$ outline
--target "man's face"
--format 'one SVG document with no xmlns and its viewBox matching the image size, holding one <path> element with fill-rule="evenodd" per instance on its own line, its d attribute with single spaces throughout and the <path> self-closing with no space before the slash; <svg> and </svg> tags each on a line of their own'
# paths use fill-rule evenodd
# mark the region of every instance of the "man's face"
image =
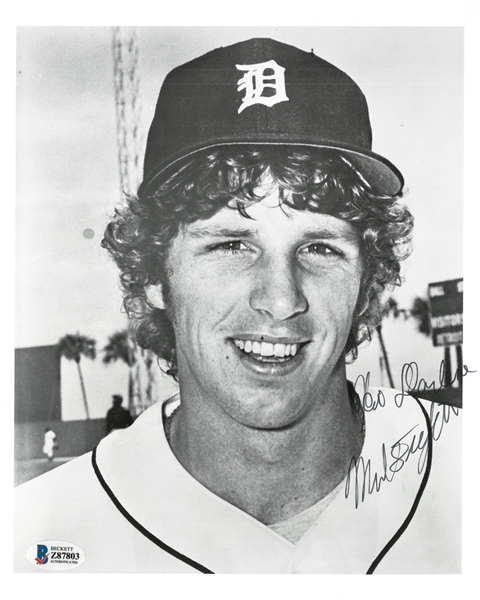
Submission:
<svg viewBox="0 0 480 600">
<path fill-rule="evenodd" d="M 168 309 L 175 330 L 180 387 L 183 398 L 195 397 L 205 410 L 219 411 L 241 424 L 256 427 L 273 428 L 285 426 L 306 415 L 324 393 L 334 377 L 344 377 L 344 351 L 358 297 L 362 273 L 362 258 L 357 234 L 351 224 L 333 216 L 291 209 L 280 205 L 277 190 L 264 200 L 247 208 L 248 219 L 234 209 L 224 208 L 207 220 L 199 220 L 182 228 L 172 244 L 167 265 L 170 271 Z"/>
</svg>

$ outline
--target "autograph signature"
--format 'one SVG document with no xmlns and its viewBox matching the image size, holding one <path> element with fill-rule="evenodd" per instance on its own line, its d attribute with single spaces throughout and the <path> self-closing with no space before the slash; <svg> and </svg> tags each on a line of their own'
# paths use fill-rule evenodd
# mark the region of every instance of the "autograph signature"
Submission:
<svg viewBox="0 0 480 600">
<path fill-rule="evenodd" d="M 433 381 L 429 383 L 423 378 L 420 378 L 418 364 L 414 361 L 403 365 L 401 373 L 401 391 L 395 395 L 395 402 L 399 409 L 402 405 L 405 397 L 409 396 L 411 392 L 436 391 L 449 387 L 446 382 L 445 369 L 445 364 L 443 359 L 440 364 L 439 373 L 439 382 Z M 362 401 L 362 406 L 365 412 L 369 412 L 385 406 L 385 397 L 382 390 L 377 390 L 375 397 L 369 390 L 371 373 L 369 371 L 366 376 L 362 375 L 358 376 L 354 384 L 355 390 L 359 395 Z M 476 370 L 470 370 L 466 364 L 460 369 L 456 369 L 451 384 L 470 373 L 476 373 Z"/>
<path fill-rule="evenodd" d="M 439 373 L 439 382 L 433 381 L 429 383 L 424 379 L 419 377 L 419 370 L 416 362 L 407 363 L 403 365 L 401 375 L 401 393 L 395 395 L 395 401 L 398 407 L 401 407 L 404 399 L 410 392 L 415 391 L 419 392 L 426 391 L 437 391 L 450 385 L 446 382 L 445 363 L 443 359 L 440 364 Z M 477 372 L 469 369 L 467 365 L 462 365 L 464 367 L 456 369 L 452 378 L 451 384 L 470 373 Z"/>
<path fill-rule="evenodd" d="M 383 484 L 392 481 L 397 473 L 403 468 L 412 455 L 417 454 L 418 458 L 417 470 L 419 475 L 424 471 L 428 454 L 428 434 L 424 428 L 416 424 L 389 448 L 383 442 L 381 448 L 382 466 L 380 471 L 374 471 L 370 459 L 366 460 L 361 456 L 357 459 L 352 458 L 345 486 L 345 495 L 347 499 L 352 490 L 352 484 L 354 491 L 355 507 L 365 500 L 366 496 L 380 491 Z M 439 382 L 426 382 L 423 378 L 419 378 L 418 365 L 414 362 L 404 364 L 402 371 L 402 378 L 401 391 L 394 396 L 396 407 L 401 408 L 405 398 L 413 391 L 436 390 L 447 387 L 445 377 L 445 367 L 442 360 L 439 375 Z M 382 390 L 377 390 L 375 395 L 370 390 L 370 372 L 365 376 L 359 376 L 355 382 L 355 389 L 361 398 L 364 411 L 369 412 L 386 406 L 386 399 Z M 460 409 L 449 405 L 439 405 L 431 402 L 429 412 L 429 419 L 432 426 L 432 433 L 433 441 L 437 441 L 441 435 L 445 424 L 455 417 L 459 415 Z M 463 365 L 463 369 L 457 369 L 454 379 L 476 372 Z"/>
</svg>

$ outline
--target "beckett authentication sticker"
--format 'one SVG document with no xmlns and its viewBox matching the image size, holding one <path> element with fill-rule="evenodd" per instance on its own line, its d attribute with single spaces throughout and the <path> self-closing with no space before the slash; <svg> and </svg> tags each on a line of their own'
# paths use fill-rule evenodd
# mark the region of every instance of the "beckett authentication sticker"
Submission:
<svg viewBox="0 0 480 600">
<path fill-rule="evenodd" d="M 66 570 L 74 568 L 82 564 L 85 559 L 85 552 L 78 546 L 69 542 L 59 541 L 41 541 L 31 546 L 27 551 L 26 555 L 29 562 L 43 569 L 52 570 Z"/>
</svg>

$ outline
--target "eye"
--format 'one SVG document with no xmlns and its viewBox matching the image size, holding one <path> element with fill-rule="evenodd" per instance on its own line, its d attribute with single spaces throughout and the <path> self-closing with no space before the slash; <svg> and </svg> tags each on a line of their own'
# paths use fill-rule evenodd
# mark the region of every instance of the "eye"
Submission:
<svg viewBox="0 0 480 600">
<path fill-rule="evenodd" d="M 221 252 L 234 254 L 248 250 L 246 246 L 242 241 L 238 240 L 230 240 L 214 245 L 209 249 L 214 252 Z"/>
<path fill-rule="evenodd" d="M 301 249 L 301 253 L 310 255 L 331 256 L 337 256 L 341 255 L 341 252 L 329 246 L 319 242 L 314 242 L 316 243 L 311 243 Z"/>
</svg>

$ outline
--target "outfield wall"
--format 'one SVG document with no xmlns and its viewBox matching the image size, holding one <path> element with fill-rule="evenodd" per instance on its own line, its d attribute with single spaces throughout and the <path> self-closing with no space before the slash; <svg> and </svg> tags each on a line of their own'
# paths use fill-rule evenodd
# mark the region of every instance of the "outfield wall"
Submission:
<svg viewBox="0 0 480 600">
<path fill-rule="evenodd" d="M 65 421 L 41 421 L 15 424 L 15 460 L 21 460 L 46 457 L 42 452 L 43 446 L 45 429 L 48 425 L 56 434 L 59 447 L 55 452 L 56 457 L 76 457 L 93 449 L 105 435 L 105 419 L 91 419 L 89 420 Z"/>
</svg>

